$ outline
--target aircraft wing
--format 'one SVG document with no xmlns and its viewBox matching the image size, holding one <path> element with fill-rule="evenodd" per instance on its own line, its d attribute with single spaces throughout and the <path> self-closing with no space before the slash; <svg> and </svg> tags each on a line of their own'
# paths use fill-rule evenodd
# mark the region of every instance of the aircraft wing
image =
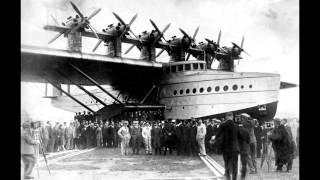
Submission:
<svg viewBox="0 0 320 180">
<path fill-rule="evenodd" d="M 299 86 L 298 85 L 291 83 L 285 82 L 281 82 L 280 85 L 280 89 L 284 89 L 291 88 Z"/>
<path fill-rule="evenodd" d="M 103 55 L 84 53 L 49 48 L 37 47 L 35 46 L 21 45 L 21 81 L 30 82 L 36 82 L 45 83 L 47 79 L 53 83 L 68 84 L 73 84 L 68 80 L 70 80 L 81 85 L 93 85 L 70 66 L 71 64 L 77 67 L 99 83 L 99 84 L 103 85 L 107 84 L 119 89 L 123 90 L 132 88 L 138 92 L 145 94 L 159 79 L 161 77 L 162 67 L 161 63 L 129 58 L 119 58 Z M 68 79 L 64 78 L 67 76 Z"/>
</svg>

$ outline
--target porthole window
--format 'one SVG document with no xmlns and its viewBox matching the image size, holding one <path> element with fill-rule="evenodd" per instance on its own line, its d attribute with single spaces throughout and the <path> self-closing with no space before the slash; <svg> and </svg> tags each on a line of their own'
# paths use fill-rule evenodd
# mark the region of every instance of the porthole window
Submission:
<svg viewBox="0 0 320 180">
<path fill-rule="evenodd" d="M 190 89 L 187 89 L 186 92 L 186 94 L 189 94 L 190 93 Z"/>
<path fill-rule="evenodd" d="M 177 90 L 174 90 L 174 95 L 177 95 Z"/>
<path fill-rule="evenodd" d="M 200 93 L 203 93 L 204 89 L 204 88 L 201 87 L 200 89 Z"/>
<path fill-rule="evenodd" d="M 241 85 L 241 89 L 245 88 L 243 87 L 245 86 Z"/>
<path fill-rule="evenodd" d="M 212 88 L 210 87 L 208 87 L 207 90 L 207 92 L 211 92 Z"/>
<path fill-rule="evenodd" d="M 226 84 L 223 88 L 224 91 L 227 91 L 228 90 L 228 86 Z"/>
<path fill-rule="evenodd" d="M 193 69 L 196 70 L 198 69 L 198 64 L 196 63 L 194 64 L 193 65 Z"/>
<path fill-rule="evenodd" d="M 176 72 L 176 66 L 172 66 L 171 68 L 171 72 Z"/>
<path fill-rule="evenodd" d="M 183 65 L 178 65 L 178 71 L 183 71 Z"/>
<path fill-rule="evenodd" d="M 183 94 L 183 90 L 179 90 L 181 91 L 178 93 Z"/>
<path fill-rule="evenodd" d="M 191 92 L 196 93 L 197 89 L 196 91 L 196 88 L 193 88 L 193 91 Z"/>
<path fill-rule="evenodd" d="M 215 90 L 217 93 L 220 89 L 220 87 L 218 86 L 217 87 L 216 85 Z"/>
<path fill-rule="evenodd" d="M 167 67 L 165 70 L 167 74 L 170 73 L 170 67 Z"/>
<path fill-rule="evenodd" d="M 249 88 L 252 88 L 252 85 L 249 85 Z"/>
<path fill-rule="evenodd" d="M 185 68 L 186 72 L 187 70 L 191 70 L 191 65 L 189 64 L 185 64 Z"/>
<path fill-rule="evenodd" d="M 237 90 L 238 88 L 238 86 L 237 85 L 233 85 L 232 89 L 233 87 L 233 90 Z"/>
</svg>

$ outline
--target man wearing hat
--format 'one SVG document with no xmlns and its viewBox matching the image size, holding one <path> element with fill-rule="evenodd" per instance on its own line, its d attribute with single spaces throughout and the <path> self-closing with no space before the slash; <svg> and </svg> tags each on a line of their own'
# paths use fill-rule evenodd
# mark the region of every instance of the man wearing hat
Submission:
<svg viewBox="0 0 320 180">
<path fill-rule="evenodd" d="M 222 123 L 218 132 L 215 139 L 216 141 L 217 142 L 221 144 L 221 149 L 223 156 L 225 167 L 225 176 L 227 180 L 230 180 L 232 175 L 232 179 L 235 180 L 237 179 L 238 167 L 238 157 L 240 149 L 239 150 L 238 135 L 238 128 L 236 124 L 234 123 L 233 118 L 233 112 L 229 112 L 225 114 L 225 122 Z"/>
<path fill-rule="evenodd" d="M 257 167 L 255 157 L 256 159 L 256 148 L 257 142 L 256 137 L 254 132 L 254 128 L 257 121 L 255 120 L 257 119 L 251 119 L 250 115 L 249 115 L 245 113 L 240 114 L 243 125 L 247 130 L 249 132 L 250 138 L 250 152 L 248 158 L 248 164 L 250 168 L 250 174 L 256 174 L 257 172 Z"/>
<path fill-rule="evenodd" d="M 129 130 L 128 125 L 128 121 L 124 121 L 123 124 L 123 126 L 118 130 L 118 134 L 120 138 L 121 142 L 120 147 L 121 145 L 121 154 L 124 155 L 128 155 L 129 151 L 129 144 L 131 136 Z"/>
<path fill-rule="evenodd" d="M 142 131 L 140 127 L 139 126 L 138 121 L 133 121 L 133 126 L 130 130 L 130 132 L 132 140 L 132 146 L 133 154 L 137 154 L 138 155 L 139 153 L 141 141 L 142 136 L 141 131 Z"/>
<path fill-rule="evenodd" d="M 41 143 L 40 142 L 39 140 L 34 140 L 32 137 L 31 131 L 30 126 L 31 128 L 31 124 L 28 120 L 28 122 L 24 122 L 22 125 L 23 128 L 21 134 L 21 157 L 23 161 L 24 165 L 24 179 L 33 179 L 33 177 L 31 176 L 33 169 L 36 164 L 37 161 L 36 152 L 37 145 Z"/>
</svg>

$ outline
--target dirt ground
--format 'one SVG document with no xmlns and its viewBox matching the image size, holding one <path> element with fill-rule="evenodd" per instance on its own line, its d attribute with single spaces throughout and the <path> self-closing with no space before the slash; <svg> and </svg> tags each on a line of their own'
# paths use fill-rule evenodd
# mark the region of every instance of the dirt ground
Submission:
<svg viewBox="0 0 320 180">
<path fill-rule="evenodd" d="M 195 177 L 202 177 L 202 179 L 211 179 L 215 176 L 198 157 L 181 156 L 171 155 L 164 156 L 162 155 L 154 156 L 156 155 L 147 155 L 143 154 L 139 155 L 135 155 L 121 156 L 119 148 L 112 148 L 110 149 L 97 149 L 91 152 L 85 153 L 61 160 L 51 164 L 49 163 L 50 170 L 52 175 L 50 177 L 45 166 L 40 167 L 39 170 L 40 179 L 50 180 L 53 179 L 66 179 L 70 180 L 75 179 L 88 179 L 93 180 L 104 179 L 198 179 Z M 37 171 L 35 168 L 34 172 L 35 177 L 37 177 Z"/>
<path fill-rule="evenodd" d="M 215 179 L 214 175 L 199 157 L 180 156 L 176 156 L 176 154 L 164 156 L 162 155 L 147 155 L 143 154 L 139 155 L 135 155 L 121 156 L 119 148 L 104 149 L 98 149 L 51 163 L 49 159 L 49 165 L 51 172 L 51 177 L 49 174 L 45 166 L 39 167 L 39 173 L 40 179 L 47 180 L 61 180 L 59 179 L 75 180 L 86 179 L 84 180 L 127 179 Z M 258 174 L 254 175 L 249 174 L 246 179 L 251 180 L 259 179 L 263 180 L 266 179 L 271 180 L 275 179 L 280 180 L 299 179 L 299 161 L 297 157 L 294 161 L 292 173 L 276 173 L 274 164 L 270 172 L 267 172 L 267 168 L 265 165 L 263 169 L 258 169 Z M 221 155 L 211 155 L 218 163 L 224 166 L 224 163 Z M 37 177 L 37 167 L 34 170 L 34 176 Z M 258 158 L 257 163 L 260 167 L 260 158 Z"/>
</svg>

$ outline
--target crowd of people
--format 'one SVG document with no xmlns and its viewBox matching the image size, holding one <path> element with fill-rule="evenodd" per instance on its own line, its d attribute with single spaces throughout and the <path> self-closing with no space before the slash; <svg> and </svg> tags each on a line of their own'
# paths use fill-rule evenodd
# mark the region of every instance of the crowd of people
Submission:
<svg viewBox="0 0 320 180">
<path fill-rule="evenodd" d="M 218 145 L 221 150 L 225 164 L 225 173 L 226 179 L 237 179 L 238 167 L 238 158 L 240 155 L 241 167 L 241 179 L 245 179 L 247 172 L 247 165 L 250 170 L 250 174 L 257 174 L 257 167 L 256 156 L 261 152 L 261 148 L 263 149 L 261 157 L 260 168 L 262 168 L 265 161 L 267 162 L 268 170 L 269 171 L 273 157 L 275 158 L 276 172 L 283 172 L 283 166 L 286 166 L 286 172 L 290 172 L 292 169 L 293 160 L 296 156 L 298 147 L 297 147 L 293 137 L 291 128 L 288 126 L 287 119 L 275 119 L 270 122 L 262 122 L 260 125 L 257 120 L 244 113 L 239 116 L 239 118 L 235 118 L 232 112 L 225 114 L 225 120 L 221 124 L 217 134 L 214 138 L 213 143 Z"/>
<path fill-rule="evenodd" d="M 41 122 L 31 124 L 31 127 L 38 132 L 38 141 L 41 145 L 39 150 L 45 153 L 56 152 L 74 149 L 101 148 L 116 148 L 120 147 L 121 155 L 136 155 L 140 154 L 155 155 L 161 155 L 172 154 L 188 156 L 204 156 L 208 153 L 222 154 L 225 162 L 225 175 L 228 179 L 237 177 L 238 156 L 240 156 L 241 166 L 241 178 L 245 179 L 247 164 L 251 173 L 257 173 L 257 168 L 256 157 L 261 157 L 260 169 L 266 161 L 269 170 L 274 155 L 277 168 L 277 171 L 282 171 L 282 167 L 286 165 L 289 172 L 292 168 L 292 162 L 298 151 L 298 136 L 297 139 L 297 145 L 293 139 L 292 132 L 285 119 L 281 120 L 277 119 L 267 124 L 264 122 L 259 123 L 256 119 L 251 118 L 248 114 L 242 114 L 236 118 L 232 113 L 226 113 L 225 118 L 217 119 L 197 119 L 193 118 L 186 120 L 174 119 L 161 120 L 161 111 L 140 111 L 125 113 L 118 119 L 111 119 L 104 121 L 100 120 L 91 113 L 77 113 L 73 121 L 69 123 L 55 123 L 54 125 L 49 121 L 45 124 Z"/>
</svg>

